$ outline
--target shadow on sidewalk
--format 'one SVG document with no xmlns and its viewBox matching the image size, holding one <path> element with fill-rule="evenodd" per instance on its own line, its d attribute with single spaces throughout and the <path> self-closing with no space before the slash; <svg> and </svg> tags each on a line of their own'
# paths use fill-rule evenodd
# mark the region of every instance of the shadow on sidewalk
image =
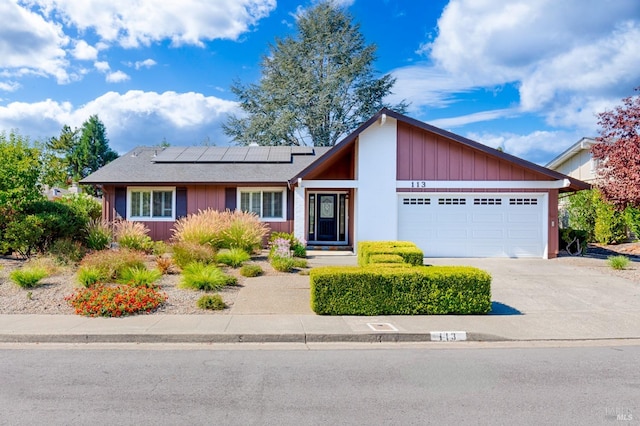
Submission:
<svg viewBox="0 0 640 426">
<path fill-rule="evenodd" d="M 492 306 L 491 310 L 488 315 L 523 315 L 523 313 L 517 309 L 511 306 L 504 304 L 500 302 L 492 301 Z"/>
</svg>

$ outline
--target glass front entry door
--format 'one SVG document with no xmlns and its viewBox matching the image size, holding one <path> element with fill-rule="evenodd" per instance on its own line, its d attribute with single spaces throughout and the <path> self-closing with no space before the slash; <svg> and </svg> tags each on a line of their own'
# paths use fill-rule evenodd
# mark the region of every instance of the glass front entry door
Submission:
<svg viewBox="0 0 640 426">
<path fill-rule="evenodd" d="M 346 243 L 346 224 L 347 216 L 346 212 L 347 204 L 347 198 L 345 193 L 312 193 L 308 195 L 308 240 L 325 243 Z"/>
</svg>

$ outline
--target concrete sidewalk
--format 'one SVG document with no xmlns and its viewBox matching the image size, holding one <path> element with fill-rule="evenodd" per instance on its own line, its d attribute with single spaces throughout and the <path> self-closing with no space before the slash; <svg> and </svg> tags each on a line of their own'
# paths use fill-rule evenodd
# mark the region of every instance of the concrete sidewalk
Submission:
<svg viewBox="0 0 640 426">
<path fill-rule="evenodd" d="M 228 315 L 144 315 L 121 318 L 89 318 L 72 315 L 0 315 L 0 342 L 270 342 L 398 342 L 438 340 L 444 337 L 479 341 L 488 340 L 557 340 L 640 339 L 640 283 L 610 274 L 604 264 L 590 263 L 588 267 L 560 260 L 518 259 L 428 259 L 428 263 L 471 265 L 487 270 L 492 275 L 493 313 L 485 316 L 378 316 L 374 317 L 340 316 L 332 317 L 314 315 L 309 306 L 309 277 L 300 275 L 263 277 L 247 280 Z M 354 256 L 315 256 L 310 259 L 311 266 L 326 264 L 355 264 Z M 467 334 L 445 334 L 441 332 L 463 332 Z"/>
</svg>

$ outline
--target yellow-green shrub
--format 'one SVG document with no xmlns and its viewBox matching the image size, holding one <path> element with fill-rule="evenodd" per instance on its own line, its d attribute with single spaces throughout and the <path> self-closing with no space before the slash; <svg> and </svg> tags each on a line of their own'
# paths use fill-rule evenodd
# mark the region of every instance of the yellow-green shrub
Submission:
<svg viewBox="0 0 640 426">
<path fill-rule="evenodd" d="M 380 267 L 374 265 L 367 267 L 322 267 L 312 269 L 310 274 L 311 288 L 311 307 L 316 313 L 326 315 L 364 315 L 483 314 L 489 312 L 491 308 L 490 274 L 477 268 L 456 266 Z"/>
</svg>

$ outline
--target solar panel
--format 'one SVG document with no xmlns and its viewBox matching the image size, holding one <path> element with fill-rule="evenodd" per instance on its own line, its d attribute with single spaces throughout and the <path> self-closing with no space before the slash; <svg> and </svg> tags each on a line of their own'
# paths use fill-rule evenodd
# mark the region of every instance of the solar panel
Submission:
<svg viewBox="0 0 640 426">
<path fill-rule="evenodd" d="M 159 162 L 173 162 L 187 147 L 168 147 L 163 150 L 157 154 L 154 161 Z"/>
<path fill-rule="evenodd" d="M 260 147 L 250 147 L 245 158 L 244 162 L 267 162 L 269 158 L 270 148 L 262 146 Z"/>
<path fill-rule="evenodd" d="M 221 161 L 226 162 L 243 162 L 246 156 L 249 149 L 248 147 L 230 147 L 226 152 Z"/>
<path fill-rule="evenodd" d="M 226 147 L 209 147 L 200 157 L 198 162 L 218 162 L 222 159 L 228 148 Z"/>
<path fill-rule="evenodd" d="M 175 159 L 176 162 L 197 162 L 200 157 L 204 154 L 208 147 L 200 147 L 195 146 L 191 147 L 188 147 L 178 156 Z"/>
<path fill-rule="evenodd" d="M 271 152 L 270 150 L 268 161 L 271 162 L 290 162 L 292 153 L 291 147 L 283 147 L 280 146 L 276 147 L 272 147 Z"/>
</svg>

